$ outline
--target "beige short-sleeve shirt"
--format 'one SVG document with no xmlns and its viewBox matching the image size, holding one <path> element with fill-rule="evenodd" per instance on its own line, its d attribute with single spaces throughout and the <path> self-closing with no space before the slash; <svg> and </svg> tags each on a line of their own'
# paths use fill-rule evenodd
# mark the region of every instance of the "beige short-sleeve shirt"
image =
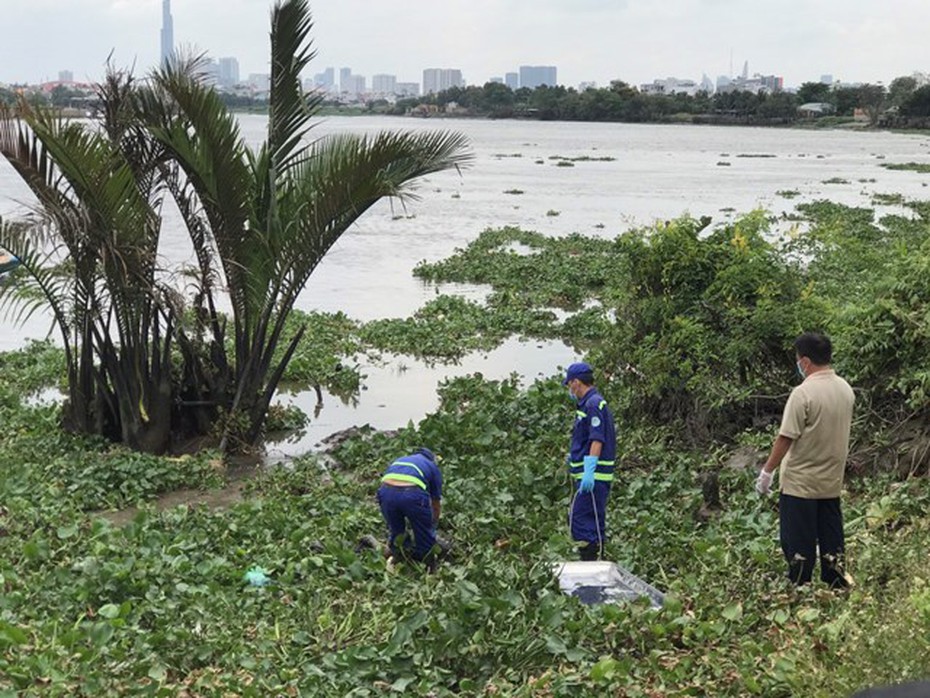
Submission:
<svg viewBox="0 0 930 698">
<path fill-rule="evenodd" d="M 840 496 L 848 451 L 850 430 L 854 401 L 854 394 L 849 384 L 831 369 L 824 369 L 811 374 L 798 386 L 793 389 L 786 404 L 779 433 L 794 440 L 780 466 L 780 489 L 784 494 L 809 499 L 826 499 Z"/>
</svg>

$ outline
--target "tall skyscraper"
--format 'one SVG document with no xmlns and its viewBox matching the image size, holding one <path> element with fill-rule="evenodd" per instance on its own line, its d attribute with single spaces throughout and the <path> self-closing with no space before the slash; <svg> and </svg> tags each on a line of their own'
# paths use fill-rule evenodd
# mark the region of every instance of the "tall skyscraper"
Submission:
<svg viewBox="0 0 930 698">
<path fill-rule="evenodd" d="M 443 69 L 434 68 L 423 70 L 423 94 L 436 93 L 454 87 L 464 87 L 465 83 L 460 69 Z"/>
<path fill-rule="evenodd" d="M 339 88 L 341 92 L 347 92 L 349 91 L 352 74 L 351 68 L 347 67 L 344 67 L 339 70 L 340 81 L 339 79 Z"/>
<path fill-rule="evenodd" d="M 238 60 L 234 57 L 222 57 L 218 59 L 218 84 L 224 87 L 231 87 L 239 82 L 239 67 Z"/>
<path fill-rule="evenodd" d="M 396 89 L 396 76 L 387 74 L 377 74 L 372 77 L 372 92 L 379 94 L 394 94 Z"/>
<path fill-rule="evenodd" d="M 173 22 L 170 7 L 170 0 L 163 0 L 163 17 L 161 33 L 161 43 L 160 64 L 162 67 L 166 66 L 171 59 L 174 51 Z"/>
<path fill-rule="evenodd" d="M 524 87 L 532 89 L 544 85 L 551 87 L 557 86 L 557 68 L 554 66 L 519 66 L 520 88 Z"/>
<path fill-rule="evenodd" d="M 504 80 L 506 86 L 513 90 L 517 90 L 520 86 L 519 81 L 519 74 L 515 72 L 506 72 Z"/>
</svg>

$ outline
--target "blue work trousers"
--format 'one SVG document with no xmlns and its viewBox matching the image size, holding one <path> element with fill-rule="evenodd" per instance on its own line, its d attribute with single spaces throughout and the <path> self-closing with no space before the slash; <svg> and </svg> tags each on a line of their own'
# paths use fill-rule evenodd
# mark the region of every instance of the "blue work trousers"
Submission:
<svg viewBox="0 0 930 698">
<path fill-rule="evenodd" d="M 570 526 L 572 539 L 577 542 L 599 545 L 606 542 L 606 529 L 605 525 L 606 505 L 611 486 L 610 482 L 597 480 L 594 485 L 594 489 L 590 492 L 582 492 L 577 489 L 579 481 L 572 481 L 575 489 L 570 520 Z"/>
<path fill-rule="evenodd" d="M 377 499 L 383 516 L 389 530 L 389 542 L 392 554 L 396 556 L 403 555 L 410 556 L 417 560 L 424 560 L 432 550 L 436 540 L 431 500 L 428 492 L 417 486 L 402 487 L 383 484 L 378 490 Z M 403 536 L 402 543 L 403 550 L 398 550 L 397 541 L 399 536 Z"/>
</svg>

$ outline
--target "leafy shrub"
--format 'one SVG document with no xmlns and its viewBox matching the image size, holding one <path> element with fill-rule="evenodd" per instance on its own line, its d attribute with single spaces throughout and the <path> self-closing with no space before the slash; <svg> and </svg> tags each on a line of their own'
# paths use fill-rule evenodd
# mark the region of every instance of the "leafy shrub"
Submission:
<svg viewBox="0 0 930 698">
<path fill-rule="evenodd" d="M 782 258 L 777 247 L 767 240 L 768 219 L 758 211 L 703 236 L 704 223 L 686 217 L 648 232 L 630 233 L 619 240 L 625 265 L 618 271 L 629 287 L 618 308 L 616 328 L 595 353 L 595 362 L 613 375 L 614 387 L 622 397 L 618 406 L 625 421 L 680 424 L 691 438 L 704 439 L 732 434 L 779 410 L 793 373 L 792 339 L 801 331 L 823 323 L 823 306 L 810 296 L 801 267 Z"/>
</svg>

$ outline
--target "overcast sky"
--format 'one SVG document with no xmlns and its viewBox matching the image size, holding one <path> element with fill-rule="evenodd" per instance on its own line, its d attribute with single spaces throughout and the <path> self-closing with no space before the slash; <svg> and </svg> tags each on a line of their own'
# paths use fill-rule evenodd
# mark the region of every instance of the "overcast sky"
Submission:
<svg viewBox="0 0 930 698">
<path fill-rule="evenodd" d="M 347 66 L 359 75 L 394 74 L 401 81 L 421 82 L 424 67 L 460 68 L 468 84 L 478 84 L 524 65 L 557 65 L 559 83 L 574 86 L 586 80 L 605 85 L 617 78 L 636 84 L 667 76 L 699 80 L 703 72 L 712 77 L 739 71 L 748 59 L 750 73 L 782 75 L 788 87 L 829 74 L 842 81 L 882 82 L 917 71 L 930 72 L 930 0 L 543 0 L 315 0 L 313 40 L 318 53 L 310 72 Z M 111 50 L 117 65 L 135 64 L 141 72 L 157 62 L 162 0 L 0 0 L 0 82 L 36 82 L 57 78 L 59 70 L 72 70 L 76 80 L 98 80 Z M 269 17 L 272 0 L 171 0 L 176 44 L 239 60 L 241 75 L 267 71 Z"/>
</svg>

